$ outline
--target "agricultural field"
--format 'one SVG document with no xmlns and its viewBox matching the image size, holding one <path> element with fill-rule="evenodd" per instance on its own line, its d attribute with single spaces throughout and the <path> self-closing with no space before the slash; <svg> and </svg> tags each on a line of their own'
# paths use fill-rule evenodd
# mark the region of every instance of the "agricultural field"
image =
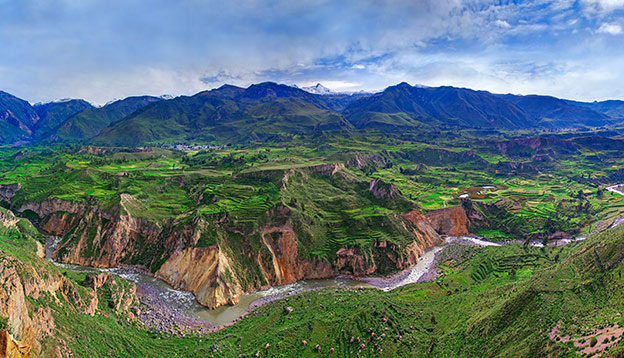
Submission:
<svg viewBox="0 0 624 358">
<path fill-rule="evenodd" d="M 400 192 L 424 212 L 457 205 L 464 201 L 504 207 L 507 213 L 500 221 L 510 220 L 517 225 L 527 222 L 527 227 L 514 233 L 523 236 L 539 236 L 551 231 L 591 232 L 597 222 L 618 216 L 624 209 L 624 197 L 604 190 L 605 186 L 616 183 L 609 176 L 619 172 L 623 162 L 617 151 L 599 151 L 579 145 L 573 160 L 568 153 L 559 153 L 556 159 L 541 157 L 540 150 L 553 155 L 548 148 L 525 153 L 520 150 L 501 152 L 495 139 L 488 141 L 466 138 L 462 141 L 435 144 L 393 139 L 390 146 L 387 137 L 371 135 L 358 138 L 337 138 L 316 144 L 309 138 L 292 137 L 280 144 L 238 145 L 218 149 L 195 151 L 178 151 L 155 147 L 139 149 L 105 148 L 70 146 L 3 149 L 0 153 L 0 184 L 20 183 L 23 187 L 11 201 L 13 206 L 55 198 L 81 202 L 96 202 L 102 209 L 119 206 L 120 194 L 127 194 L 137 199 L 132 213 L 153 220 L 175 217 L 191 211 L 206 215 L 229 213 L 242 221 L 255 219 L 269 208 L 284 199 L 279 193 L 281 176 L 289 171 L 327 164 L 345 164 L 345 171 L 358 180 L 369 181 L 378 178 L 397 187 Z M 382 207 L 344 209 L 341 215 L 360 218 L 384 211 Z M 502 228 L 507 224 L 494 222 L 489 228 L 475 228 L 480 234 L 513 232 Z M 499 233 L 492 237 L 503 238 Z M 593 160 L 598 155 L 601 161 Z"/>
</svg>

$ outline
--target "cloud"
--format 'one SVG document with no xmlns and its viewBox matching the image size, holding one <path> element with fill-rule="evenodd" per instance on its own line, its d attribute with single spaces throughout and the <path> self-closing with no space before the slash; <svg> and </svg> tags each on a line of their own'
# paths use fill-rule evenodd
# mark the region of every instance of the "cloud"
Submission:
<svg viewBox="0 0 624 358">
<path fill-rule="evenodd" d="M 624 49 L 606 36 L 595 36 L 596 32 L 612 34 L 621 32 L 624 1 L 604 0 L 539 0 L 494 2 L 486 0 L 346 0 L 338 2 L 330 0 L 271 1 L 163 0 L 57 0 L 53 1 L 27 0 L 14 1 L 0 0 L 0 41 L 3 51 L 0 61 L 0 83 L 3 89 L 32 101 L 44 101 L 62 97 L 83 97 L 96 103 L 106 103 L 110 98 L 141 94 L 189 94 L 226 83 L 244 86 L 261 81 L 274 81 L 286 83 L 321 83 L 335 90 L 379 89 L 400 82 L 456 85 L 498 91 L 515 90 L 569 95 L 567 79 L 574 73 L 590 73 L 585 64 L 592 63 L 597 72 L 611 70 L 616 78 L 623 79 L 611 59 L 623 56 Z M 580 88 L 586 81 L 591 89 L 578 95 L 601 97 L 619 95 L 619 86 L 597 88 L 595 81 L 578 77 L 576 82 Z M 539 73 L 555 83 L 549 85 L 533 73 Z"/>
<path fill-rule="evenodd" d="M 619 9 L 624 8 L 624 0 L 582 0 L 581 2 L 587 7 L 594 10 L 607 11 L 607 12 L 612 11 Z"/>
<path fill-rule="evenodd" d="M 600 33 L 604 33 L 614 35 L 618 35 L 622 33 L 622 28 L 619 24 L 613 23 L 604 23 L 598 28 L 597 32 Z"/>
<path fill-rule="evenodd" d="M 502 28 L 511 28 L 511 26 L 507 21 L 501 20 L 497 20 L 493 23 L 498 26 Z"/>
</svg>

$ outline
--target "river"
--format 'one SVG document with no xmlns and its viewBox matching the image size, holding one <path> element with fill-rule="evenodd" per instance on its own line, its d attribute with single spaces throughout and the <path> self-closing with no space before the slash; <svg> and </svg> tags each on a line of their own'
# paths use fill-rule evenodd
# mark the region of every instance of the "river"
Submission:
<svg viewBox="0 0 624 358">
<path fill-rule="evenodd" d="M 152 327 L 160 320 L 160 328 L 165 329 L 166 324 L 175 324 L 187 327 L 203 327 L 207 331 L 215 329 L 219 326 L 230 324 L 248 312 L 265 303 L 306 291 L 331 287 L 375 287 L 385 291 L 389 291 L 407 284 L 427 281 L 436 277 L 435 268 L 437 254 L 450 244 L 463 244 L 479 246 L 500 246 L 512 243 L 520 243 L 522 241 L 494 242 L 471 236 L 460 237 L 445 237 L 445 244 L 427 250 L 421 255 L 417 264 L 411 268 L 387 277 L 367 277 L 356 279 L 341 277 L 332 279 L 304 280 L 281 286 L 275 286 L 268 289 L 242 295 L 238 304 L 230 306 L 222 306 L 216 309 L 209 309 L 199 304 L 192 293 L 175 289 L 163 281 L 137 269 L 131 268 L 117 268 L 101 269 L 54 262 L 52 258 L 52 254 L 60 242 L 59 238 L 50 238 L 46 247 L 46 256 L 59 267 L 77 272 L 107 272 L 115 274 L 137 285 L 137 295 L 145 306 L 143 321 Z M 556 241 L 554 245 L 558 246 L 585 239 L 583 236 L 575 239 L 564 239 Z M 528 243 L 532 246 L 543 246 L 541 242 Z"/>
</svg>

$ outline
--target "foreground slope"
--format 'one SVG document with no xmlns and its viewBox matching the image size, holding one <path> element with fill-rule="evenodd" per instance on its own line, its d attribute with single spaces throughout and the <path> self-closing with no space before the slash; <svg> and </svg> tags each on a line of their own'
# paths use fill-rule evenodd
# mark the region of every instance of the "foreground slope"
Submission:
<svg viewBox="0 0 624 358">
<path fill-rule="evenodd" d="M 314 356 L 331 352 L 336 356 L 495 357 L 575 356 L 589 352 L 624 352 L 623 329 L 619 312 L 624 308 L 620 293 L 623 286 L 620 261 L 624 250 L 624 228 L 618 227 L 566 247 L 539 249 L 519 245 L 479 248 L 452 246 L 440 255 L 439 270 L 443 275 L 431 283 L 411 285 L 386 293 L 368 289 L 363 290 L 341 289 L 307 293 L 265 307 L 223 332 L 240 335 L 240 340 L 233 338 L 218 345 L 225 356 L 253 356 L 257 351 L 262 356 Z M 272 328 L 257 331 L 260 326 Z M 592 337 L 599 341 L 592 346 Z"/>
<path fill-rule="evenodd" d="M 96 313 L 105 317 L 108 322 L 115 325 L 128 325 L 127 313 L 131 305 L 136 305 L 135 286 L 126 281 L 108 274 L 93 275 L 77 274 L 57 268 L 45 256 L 42 238 L 32 224 L 25 219 L 16 217 L 8 210 L 0 208 L 0 302 L 0 357 L 8 353 L 10 357 L 65 357 L 74 356 L 73 349 L 69 347 L 76 338 L 88 331 L 84 327 L 89 325 L 104 328 L 94 317 Z M 72 324 L 77 320 L 84 323 L 83 328 L 78 328 Z M 112 342 L 112 336 L 104 338 Z"/>
<path fill-rule="evenodd" d="M 78 284 L 86 276 L 62 271 L 36 256 L 37 244 L 22 233 L 27 224 L 19 231 L 5 231 L 0 242 L 2 260 L 13 263 L 1 266 L 0 274 L 16 283 L 3 288 L 13 290 L 11 296 L 25 299 L 1 302 L 20 302 L 25 309 L 0 310 L 2 328 L 8 328 L 13 337 L 37 347 L 35 356 L 73 356 L 77 357 L 138 356 L 230 357 L 333 356 L 393 357 L 397 356 L 430 357 L 531 357 L 536 356 L 567 357 L 599 352 L 606 356 L 624 351 L 623 331 L 620 313 L 624 306 L 621 293 L 624 283 L 621 276 L 624 247 L 624 227 L 620 226 L 590 237 L 586 240 L 561 247 L 537 248 L 519 245 L 479 248 L 460 245 L 450 246 L 438 256 L 438 270 L 442 275 L 431 283 L 414 284 L 388 292 L 371 289 L 342 288 L 308 292 L 266 305 L 231 326 L 205 336 L 172 337 L 155 332 L 149 333 L 127 316 L 122 306 L 116 306 L 120 296 L 132 300 L 131 287 L 112 277 L 117 283 L 92 289 Z M 38 312 L 31 319 L 33 325 L 17 326 L 30 311 Z M 13 216 L 3 211 L 5 227 L 13 227 Z M 43 271 L 48 279 L 31 279 L 34 266 L 40 275 Z M 35 332 L 36 342 L 25 332 Z M 19 312 L 21 320 L 14 319 Z"/>
</svg>

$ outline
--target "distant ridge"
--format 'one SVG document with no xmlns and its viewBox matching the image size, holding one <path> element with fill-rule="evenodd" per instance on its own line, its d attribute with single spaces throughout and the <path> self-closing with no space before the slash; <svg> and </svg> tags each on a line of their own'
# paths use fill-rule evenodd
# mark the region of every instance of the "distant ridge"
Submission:
<svg viewBox="0 0 624 358">
<path fill-rule="evenodd" d="M 155 142 L 170 141 L 244 142 L 252 140 L 272 140 L 282 134 L 303 135 L 329 131 L 380 130 L 392 135 L 406 131 L 475 128 L 502 130 L 533 129 L 568 129 L 594 127 L 617 124 L 620 118 L 624 118 L 624 101 L 576 102 L 549 96 L 499 94 L 449 86 L 433 87 L 400 83 L 377 93 L 335 93 L 321 84 L 303 88 L 270 82 L 263 82 L 244 88 L 227 84 L 215 89 L 203 91 L 191 96 L 137 96 L 111 102 L 97 109 L 84 100 L 72 99 L 31 106 L 28 102 L 0 90 L 0 143 L 53 141 L 132 146 Z"/>
</svg>

